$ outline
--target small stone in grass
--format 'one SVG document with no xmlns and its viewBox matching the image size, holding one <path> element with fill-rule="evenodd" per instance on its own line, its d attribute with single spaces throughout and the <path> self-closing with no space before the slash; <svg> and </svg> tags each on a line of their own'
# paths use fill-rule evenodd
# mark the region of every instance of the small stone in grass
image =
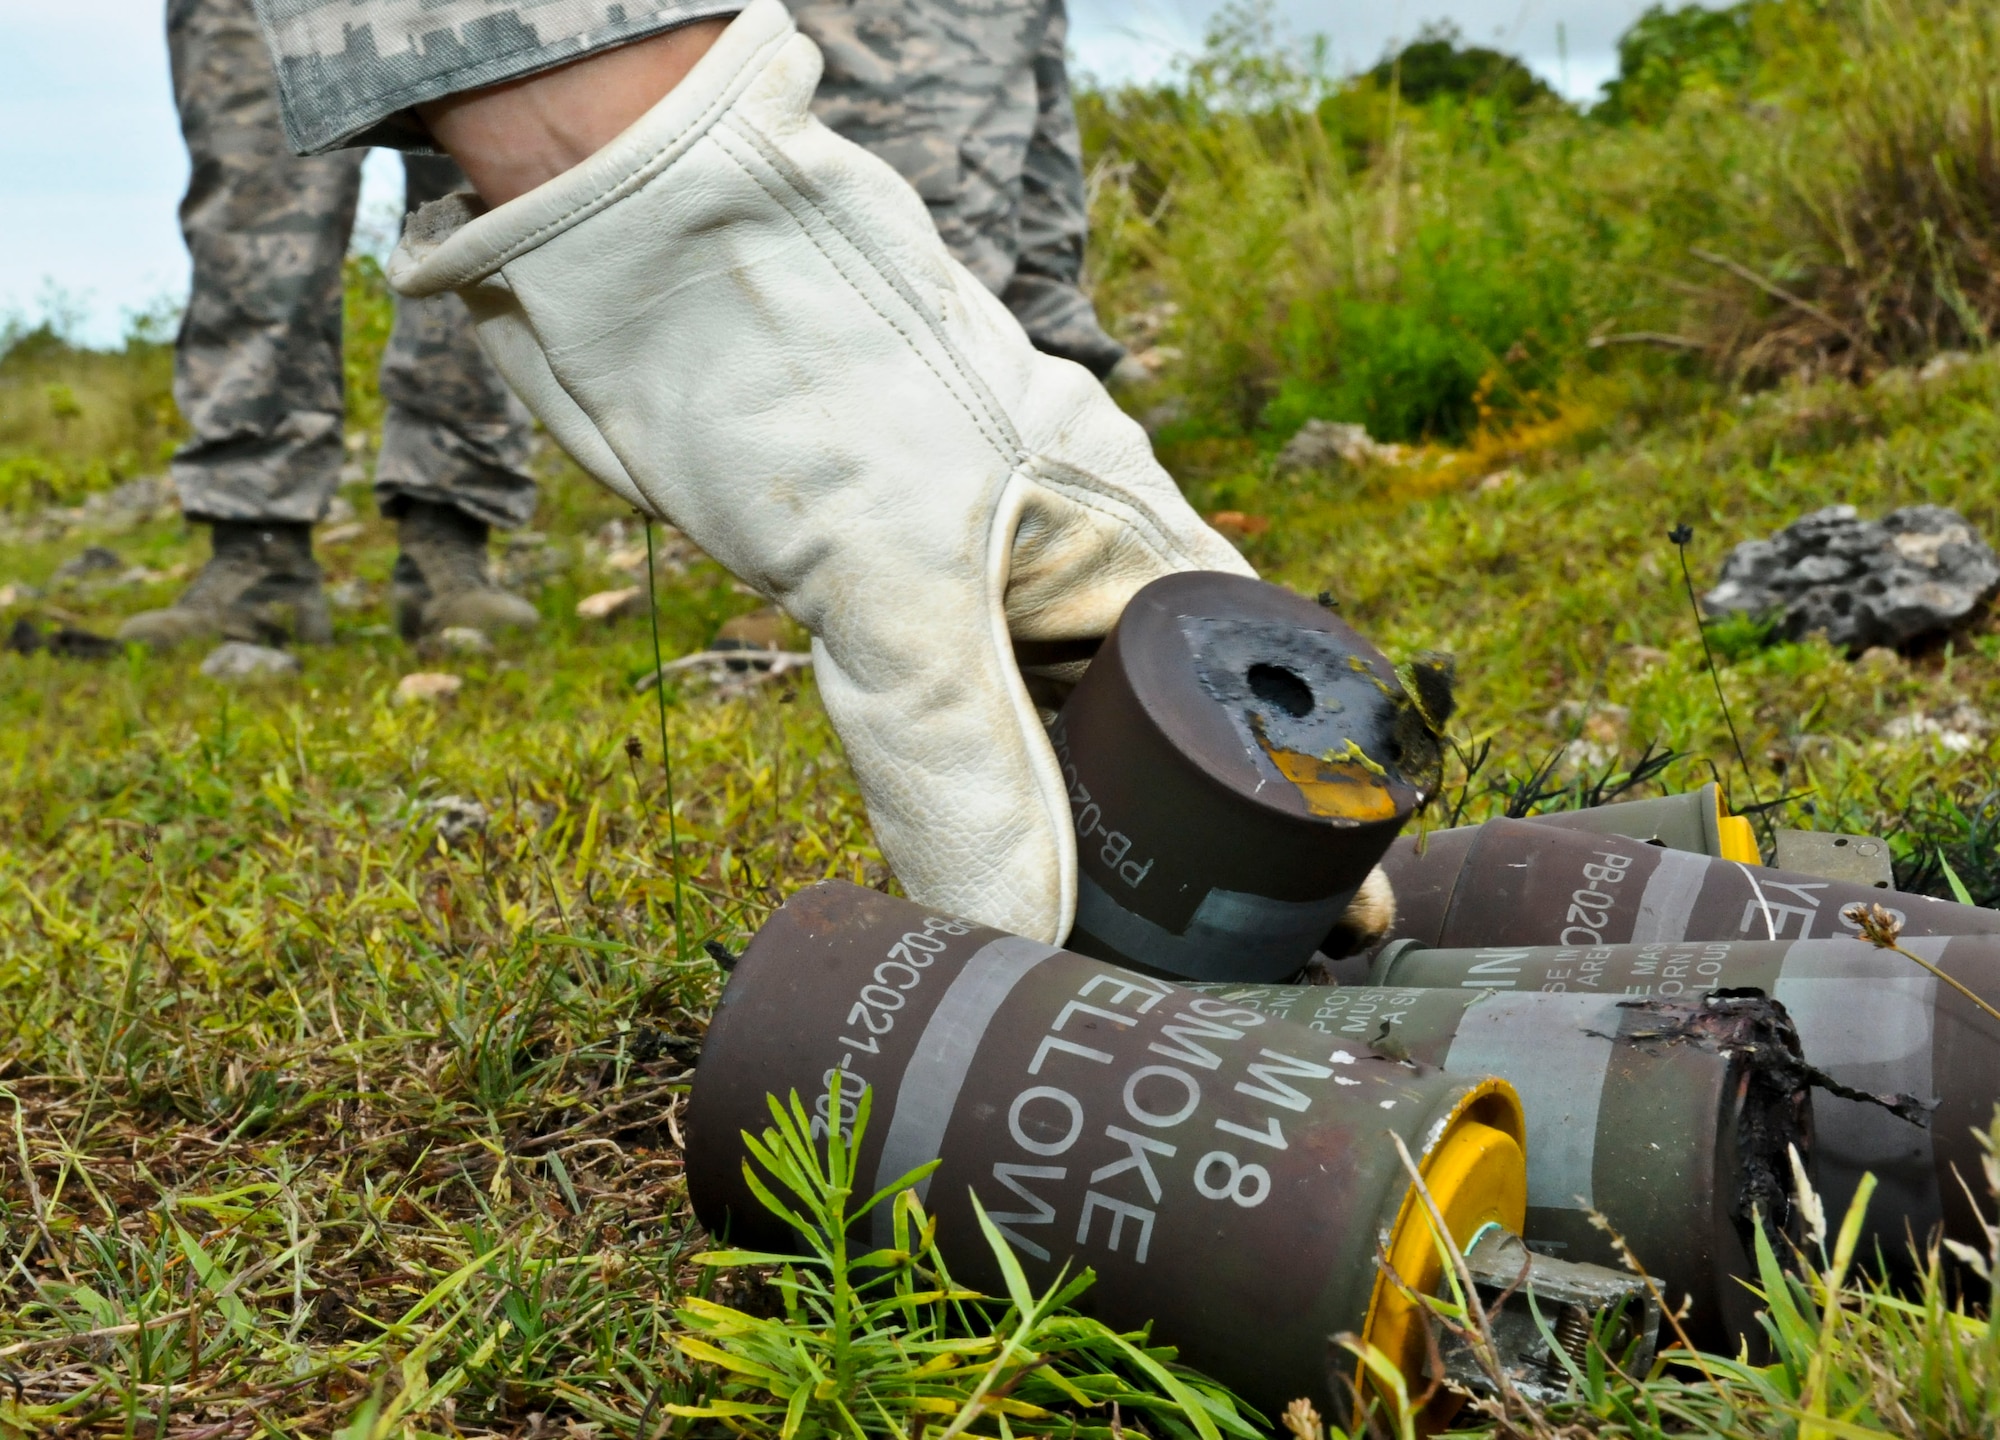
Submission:
<svg viewBox="0 0 2000 1440">
<path fill-rule="evenodd" d="M 459 843 L 488 825 L 490 817 L 486 808 L 479 801 L 456 795 L 445 795 L 418 803 L 415 809 L 417 814 L 430 819 L 435 826 L 437 834 L 449 844 Z"/>
<path fill-rule="evenodd" d="M 493 643 L 483 631 L 467 626 L 449 626 L 438 631 L 431 639 L 431 643 L 440 651 L 458 654 L 487 654 L 494 650 Z"/>
<path fill-rule="evenodd" d="M 296 657 L 282 650 L 246 642 L 230 641 L 218 646 L 201 663 L 200 672 L 209 678 L 233 681 L 297 674 L 301 666 Z"/>
<path fill-rule="evenodd" d="M 124 568 L 124 563 L 116 553 L 102 546 L 90 546 L 57 568 L 53 578 L 59 583 L 76 581 L 88 577 Z"/>
<path fill-rule="evenodd" d="M 1268 531 L 1271 522 L 1268 517 L 1234 510 L 1226 510 L 1213 513 L 1206 517 L 1211 527 L 1232 541 L 1239 541 L 1260 535 Z"/>
<path fill-rule="evenodd" d="M 453 674 L 438 672 L 415 672 L 403 677 L 396 687 L 395 698 L 400 703 L 439 701 L 454 697 L 463 686 L 462 678 Z"/>
<path fill-rule="evenodd" d="M 627 612 L 635 607 L 641 593 L 639 587 L 634 586 L 598 592 L 586 597 L 577 603 L 576 612 L 579 617 L 586 620 L 605 621 Z"/>
</svg>

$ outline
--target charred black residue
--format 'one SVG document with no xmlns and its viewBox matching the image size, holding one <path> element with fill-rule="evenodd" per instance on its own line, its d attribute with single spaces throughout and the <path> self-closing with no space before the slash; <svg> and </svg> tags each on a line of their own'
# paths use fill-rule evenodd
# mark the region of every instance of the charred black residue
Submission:
<svg viewBox="0 0 2000 1440">
<path fill-rule="evenodd" d="M 1803 1160 L 1812 1154 L 1811 1089 L 1825 1078 L 1805 1062 L 1798 1033 L 1783 1005 L 1760 991 L 1715 991 L 1696 1001 L 1650 1000 L 1622 1004 L 1632 1016 L 1622 1028 L 1622 1040 L 1637 1045 L 1691 1045 L 1727 1057 L 1734 1063 L 1738 1098 L 1737 1119 L 1738 1188 L 1729 1215 L 1747 1251 L 1751 1249 L 1759 1216 L 1781 1256 L 1790 1248 L 1777 1242 L 1791 1233 L 1794 1224 L 1793 1175 L 1788 1152 L 1795 1147 Z"/>
<path fill-rule="evenodd" d="M 1341 826 L 1392 818 L 1409 805 L 1430 768 L 1423 709 L 1393 676 L 1387 678 L 1337 633 L 1265 619 L 1214 618 L 1184 614 L 1179 621 L 1204 691 L 1221 705 L 1249 754 L 1297 788 L 1312 812 Z"/>
</svg>

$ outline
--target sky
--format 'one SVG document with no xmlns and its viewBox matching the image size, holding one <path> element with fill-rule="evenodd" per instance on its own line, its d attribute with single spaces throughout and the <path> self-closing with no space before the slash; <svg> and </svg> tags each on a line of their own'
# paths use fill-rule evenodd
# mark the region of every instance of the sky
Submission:
<svg viewBox="0 0 2000 1440">
<path fill-rule="evenodd" d="M 187 262 L 175 217 L 188 166 L 171 103 L 160 0 L 0 0 L 0 321 L 64 313 L 90 343 L 112 343 L 134 313 L 179 303 L 187 283 Z M 1571 98 L 1589 99 L 1616 70 L 1615 40 L 1649 0 L 1276 0 L 1280 18 L 1294 37 L 1325 34 L 1338 69 L 1363 70 L 1430 20 L 1451 20 L 1472 41 L 1511 51 Z M 1159 75 L 1197 43 L 1219 0 L 1070 0 L 1072 53 L 1077 70 L 1107 81 L 1145 80 Z M 396 157 L 376 151 L 365 170 L 363 216 L 380 234 L 392 225 L 402 186 Z"/>
</svg>

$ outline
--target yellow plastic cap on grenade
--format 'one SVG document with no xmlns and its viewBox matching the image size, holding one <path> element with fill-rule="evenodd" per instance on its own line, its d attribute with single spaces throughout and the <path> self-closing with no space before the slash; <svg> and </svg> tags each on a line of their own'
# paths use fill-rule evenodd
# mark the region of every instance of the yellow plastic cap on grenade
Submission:
<svg viewBox="0 0 2000 1440">
<path fill-rule="evenodd" d="M 1517 1235 L 1525 1223 L 1527 1196 L 1523 1111 L 1517 1095 L 1507 1082 L 1491 1077 L 1469 1088 L 1445 1123 L 1442 1135 L 1421 1162 L 1420 1173 L 1454 1246 L 1463 1251 L 1486 1226 L 1496 1224 Z M 1427 1353 L 1422 1309 L 1385 1273 L 1378 1273 L 1363 1330 L 1364 1341 L 1382 1353 L 1401 1372 L 1413 1397 L 1427 1387 L 1422 1373 Z M 1434 1237 L 1434 1225 L 1414 1186 L 1406 1192 L 1387 1246 L 1389 1262 L 1404 1285 L 1421 1296 L 1437 1293 L 1447 1259 Z M 1357 1385 L 1365 1381 L 1364 1371 L 1356 1373 Z"/>
<path fill-rule="evenodd" d="M 1721 794 L 1721 789 L 1719 785 L 1714 789 L 1717 810 L 1716 825 L 1720 858 L 1745 864 L 1762 865 L 1762 857 L 1751 825 L 1747 818 L 1731 815 Z"/>
</svg>

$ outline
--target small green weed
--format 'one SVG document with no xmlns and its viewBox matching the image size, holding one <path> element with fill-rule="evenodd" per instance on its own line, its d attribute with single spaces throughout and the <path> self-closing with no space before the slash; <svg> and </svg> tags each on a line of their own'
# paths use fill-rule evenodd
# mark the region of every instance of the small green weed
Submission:
<svg viewBox="0 0 2000 1440">
<path fill-rule="evenodd" d="M 1035 1296 L 1010 1248 L 974 1201 L 983 1234 L 1007 1283 L 1004 1302 L 954 1285 L 936 1248 L 935 1221 L 925 1215 L 914 1187 L 937 1167 L 935 1160 L 856 1203 L 854 1160 L 866 1129 L 872 1093 L 864 1090 L 850 1135 L 828 1134 L 823 1158 L 812 1140 L 812 1119 L 794 1091 L 788 1107 L 769 1097 L 773 1128 L 744 1139 L 756 1166 L 745 1160 L 745 1176 L 760 1202 L 808 1243 L 808 1256 L 721 1250 L 695 1257 L 712 1267 L 775 1267 L 783 1314 L 768 1319 L 691 1295 L 677 1314 L 687 1331 L 676 1342 L 689 1359 L 715 1366 L 722 1376 L 719 1395 L 701 1404 L 665 1406 L 674 1415 L 727 1421 L 743 1435 L 817 1440 L 821 1437 L 908 1436 L 940 1423 L 940 1438 L 1013 1434 L 1016 1427 L 1090 1440 L 1115 1440 L 1125 1430 L 1144 1435 L 1147 1419 L 1181 1440 L 1220 1440 L 1221 1433 L 1256 1440 L 1256 1417 L 1224 1390 L 1173 1363 L 1174 1352 L 1137 1335 L 1122 1335 L 1067 1308 L 1095 1282 L 1088 1269 Z M 893 1245 L 863 1254 L 851 1253 L 848 1234 L 880 1205 L 892 1206 Z"/>
<path fill-rule="evenodd" d="M 1709 643 L 1716 655 L 1725 663 L 1734 664 L 1749 658 L 1768 646 L 1776 627 L 1773 620 L 1743 612 L 1730 612 L 1721 617 L 1704 623 Z"/>
</svg>

